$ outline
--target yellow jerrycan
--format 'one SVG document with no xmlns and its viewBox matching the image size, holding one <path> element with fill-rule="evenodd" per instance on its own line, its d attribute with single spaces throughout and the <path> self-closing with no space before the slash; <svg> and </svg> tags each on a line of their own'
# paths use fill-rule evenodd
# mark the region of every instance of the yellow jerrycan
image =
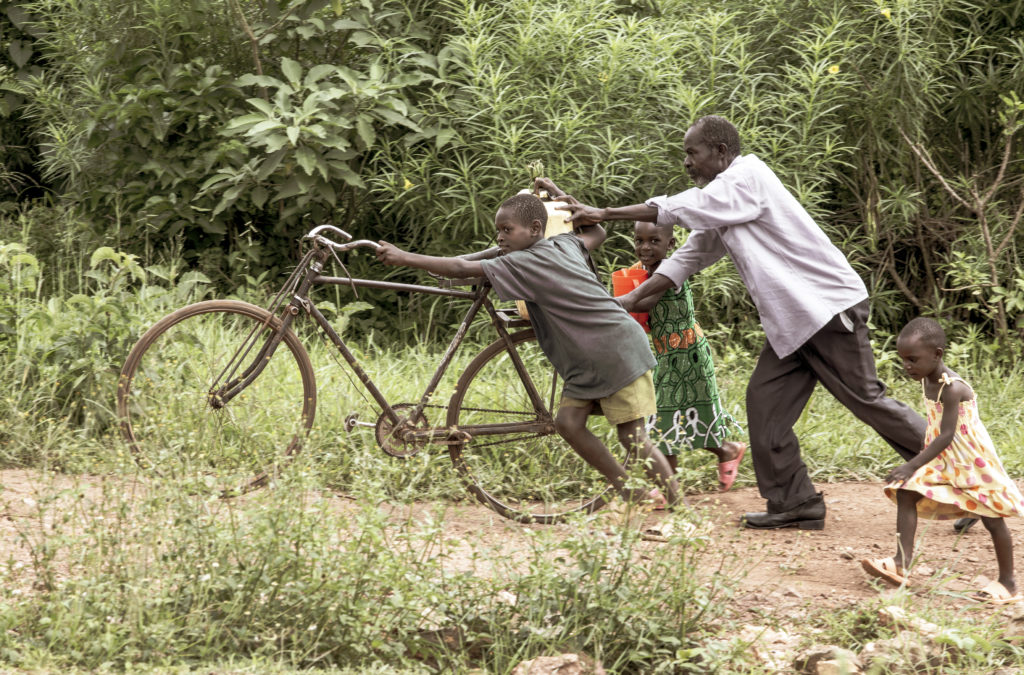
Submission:
<svg viewBox="0 0 1024 675">
<path fill-rule="evenodd" d="M 561 234 L 574 231 L 571 223 L 565 221 L 570 214 L 569 211 L 557 209 L 558 205 L 563 205 L 567 202 L 551 199 L 545 190 L 538 193 L 547 211 L 544 237 L 549 238 Z M 514 301 L 519 315 L 529 320 L 529 315 L 525 302 L 521 300 Z M 534 194 L 528 189 L 522 189 L 519 194 Z"/>
</svg>

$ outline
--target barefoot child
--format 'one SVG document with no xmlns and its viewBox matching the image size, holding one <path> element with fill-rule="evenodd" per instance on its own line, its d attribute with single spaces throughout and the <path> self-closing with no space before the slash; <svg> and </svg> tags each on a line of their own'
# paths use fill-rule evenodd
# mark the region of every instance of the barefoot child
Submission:
<svg viewBox="0 0 1024 675">
<path fill-rule="evenodd" d="M 643 421 L 656 410 L 651 369 L 656 365 L 643 329 L 615 302 L 587 264 L 587 253 L 601 244 L 606 235 L 600 226 L 580 228 L 579 232 L 543 238 L 547 214 L 542 200 L 530 194 L 518 194 L 502 203 L 495 217 L 496 240 L 502 255 L 490 260 L 436 257 L 405 252 L 383 241 L 376 254 L 384 264 L 411 266 L 448 277 L 463 278 L 486 276 L 502 300 L 525 299 L 540 347 L 564 380 L 563 393 L 554 428 L 586 462 L 598 470 L 629 503 L 645 500 L 647 491 L 626 489 L 626 473 L 601 440 L 586 428 L 587 417 L 597 403 L 610 423 L 617 426 L 618 440 L 626 447 L 636 446 L 650 476 L 673 505 L 678 501 L 677 487 L 668 464 L 647 437 Z"/>
<path fill-rule="evenodd" d="M 899 540 L 896 554 L 891 558 L 862 560 L 862 567 L 870 574 L 894 584 L 905 584 L 912 561 L 918 517 L 942 520 L 968 516 L 979 517 L 992 537 L 1000 577 L 973 596 L 976 600 L 997 604 L 1008 604 L 1024 599 L 1017 591 L 1014 578 L 1012 538 L 1003 518 L 1022 515 L 1024 498 L 1004 470 L 990 438 L 978 415 L 978 405 L 973 389 L 954 372 L 944 365 L 942 358 L 946 344 L 945 334 L 938 322 L 927 318 L 915 318 L 905 327 L 898 337 L 897 350 L 908 376 L 922 382 L 927 412 L 927 424 L 923 450 L 909 461 L 891 471 L 887 477 L 886 495 L 897 504 L 897 531 Z"/>
<path fill-rule="evenodd" d="M 729 426 L 736 421 L 722 409 L 719 399 L 711 350 L 707 340 L 695 318 L 692 294 L 688 281 L 684 281 L 679 289 L 651 295 L 640 302 L 634 311 L 649 312 L 650 336 L 655 347 L 657 366 L 654 376 L 657 404 L 656 428 L 659 449 L 666 457 L 674 473 L 677 466 L 677 454 L 681 448 L 703 448 L 717 456 L 719 489 L 724 492 L 731 488 L 746 449 L 746 444 L 726 440 Z M 676 243 L 671 225 L 636 221 L 634 227 L 634 247 L 639 261 L 632 269 L 643 269 L 652 275 Z"/>
</svg>

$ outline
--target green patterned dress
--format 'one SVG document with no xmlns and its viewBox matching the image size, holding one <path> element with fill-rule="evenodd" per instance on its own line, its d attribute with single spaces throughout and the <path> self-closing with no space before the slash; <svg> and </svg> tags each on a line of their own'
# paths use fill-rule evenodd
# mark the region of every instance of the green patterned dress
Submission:
<svg viewBox="0 0 1024 675">
<path fill-rule="evenodd" d="M 739 426 L 734 418 L 721 408 L 710 346 L 694 315 L 693 297 L 688 282 L 684 282 L 681 289 L 668 289 L 658 303 L 649 313 L 650 334 L 657 362 L 654 378 L 657 402 L 657 418 L 649 428 L 650 436 L 665 455 L 675 455 L 683 448 L 718 448 L 727 439 L 731 425 Z"/>
</svg>

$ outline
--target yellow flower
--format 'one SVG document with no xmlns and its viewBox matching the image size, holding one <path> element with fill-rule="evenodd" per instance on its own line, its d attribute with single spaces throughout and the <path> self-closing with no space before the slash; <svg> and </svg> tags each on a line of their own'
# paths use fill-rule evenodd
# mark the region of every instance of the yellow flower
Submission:
<svg viewBox="0 0 1024 675">
<path fill-rule="evenodd" d="M 879 13 L 888 20 L 891 20 L 891 10 L 888 8 L 883 8 L 879 9 Z"/>
<path fill-rule="evenodd" d="M 840 70 L 839 66 L 837 65 L 833 65 L 828 68 L 828 72 L 831 74 L 837 74 Z"/>
<path fill-rule="evenodd" d="M 404 184 L 403 186 L 404 190 L 407 190 L 415 186 L 414 185 L 408 178 L 404 178 Z"/>
</svg>

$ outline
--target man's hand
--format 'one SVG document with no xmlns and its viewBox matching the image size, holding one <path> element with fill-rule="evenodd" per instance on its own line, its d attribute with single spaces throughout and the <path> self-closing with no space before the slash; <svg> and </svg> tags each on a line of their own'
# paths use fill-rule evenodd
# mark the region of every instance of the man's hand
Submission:
<svg viewBox="0 0 1024 675">
<path fill-rule="evenodd" d="M 570 211 L 571 215 L 566 219 L 576 227 L 599 224 L 605 220 L 604 214 L 606 210 L 579 203 L 576 199 L 566 198 L 567 203 L 556 207 L 557 209 Z"/>
<path fill-rule="evenodd" d="M 628 312 L 648 312 L 657 302 L 663 293 L 675 284 L 666 276 L 658 274 L 654 274 L 631 292 L 616 298 L 620 305 Z"/>
<path fill-rule="evenodd" d="M 628 312 L 633 312 L 637 301 L 636 289 L 635 289 L 625 295 L 616 297 L 615 300 Z"/>
<path fill-rule="evenodd" d="M 896 482 L 903 484 L 917 471 L 918 467 L 912 462 L 907 462 L 889 472 L 885 479 L 887 483 Z"/>
<path fill-rule="evenodd" d="M 376 251 L 376 255 L 379 262 L 389 265 L 408 265 L 406 258 L 408 253 L 391 244 L 381 240 L 379 242 L 380 246 Z"/>
</svg>

